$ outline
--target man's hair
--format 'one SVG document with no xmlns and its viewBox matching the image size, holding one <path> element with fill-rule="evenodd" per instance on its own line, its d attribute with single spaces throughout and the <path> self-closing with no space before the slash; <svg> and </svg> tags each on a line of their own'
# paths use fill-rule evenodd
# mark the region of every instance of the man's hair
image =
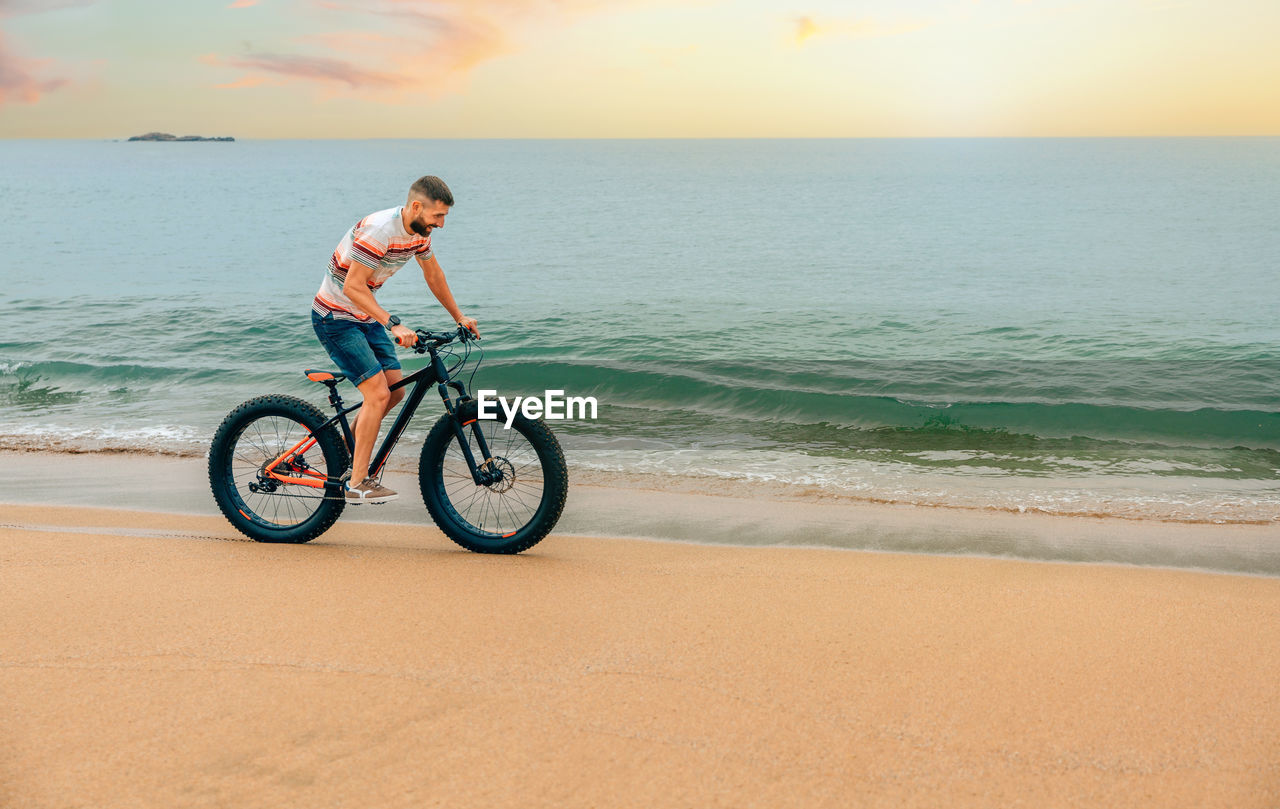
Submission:
<svg viewBox="0 0 1280 809">
<path fill-rule="evenodd" d="M 454 206 L 454 198 L 449 188 L 439 177 L 428 175 L 419 178 L 410 188 L 410 197 L 417 195 L 432 201 L 442 203 L 450 207 Z"/>
</svg>

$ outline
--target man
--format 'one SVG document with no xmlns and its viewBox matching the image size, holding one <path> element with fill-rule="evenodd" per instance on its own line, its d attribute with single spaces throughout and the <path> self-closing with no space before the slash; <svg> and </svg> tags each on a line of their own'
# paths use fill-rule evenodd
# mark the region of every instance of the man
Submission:
<svg viewBox="0 0 1280 809">
<path fill-rule="evenodd" d="M 371 213 L 348 230 L 336 248 L 312 305 L 312 323 L 318 337 L 335 364 L 356 385 L 364 400 L 353 425 L 355 443 L 346 495 L 347 503 L 384 503 L 399 497 L 370 474 L 369 463 L 383 418 L 403 397 L 403 390 L 389 391 L 390 386 L 404 378 L 391 338 L 404 347 L 416 344 L 417 335 L 377 303 L 374 293 L 412 257 L 416 259 L 433 294 L 459 325 L 479 336 L 475 320 L 461 314 L 431 247 L 431 231 L 442 227 L 454 200 L 448 186 L 436 176 L 423 176 L 411 186 L 405 206 Z"/>
</svg>

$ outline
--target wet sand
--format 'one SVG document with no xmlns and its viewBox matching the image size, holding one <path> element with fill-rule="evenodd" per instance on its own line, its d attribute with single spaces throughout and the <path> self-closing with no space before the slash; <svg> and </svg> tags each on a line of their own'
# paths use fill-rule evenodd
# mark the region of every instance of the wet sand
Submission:
<svg viewBox="0 0 1280 809">
<path fill-rule="evenodd" d="M 814 494 L 803 487 L 761 483 L 730 485 L 714 479 L 666 478 L 571 470 L 571 492 L 556 534 L 661 539 L 703 543 L 834 547 L 847 549 L 996 556 L 1049 561 L 1105 562 L 1201 569 L 1208 571 L 1280 575 L 1280 521 L 1269 525 L 1182 523 L 883 504 Z M 216 516 L 204 459 L 131 453 L 0 452 L 0 491 L 5 502 L 137 509 L 141 511 Z M 415 470 L 392 469 L 386 482 L 402 494 L 400 500 L 362 513 L 348 512 L 341 518 L 432 526 L 418 493 Z"/>
<path fill-rule="evenodd" d="M 554 535 L 521 557 L 486 557 L 460 551 L 430 526 L 344 521 L 309 546 L 272 546 L 243 541 L 218 517 L 26 505 L 0 507 L 0 807 L 220 806 L 618 806 L 1275 807 L 1280 791 L 1280 579 L 1163 569 L 818 549 L 733 547 Z"/>
</svg>

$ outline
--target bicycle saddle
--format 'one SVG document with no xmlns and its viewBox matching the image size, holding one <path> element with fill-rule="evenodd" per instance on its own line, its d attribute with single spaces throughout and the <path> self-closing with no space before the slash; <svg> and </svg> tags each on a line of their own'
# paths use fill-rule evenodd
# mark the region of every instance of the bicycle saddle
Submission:
<svg viewBox="0 0 1280 809">
<path fill-rule="evenodd" d="M 345 380 L 346 376 L 342 373 L 309 369 L 303 372 L 310 380 L 327 384 L 335 384 Z"/>
</svg>

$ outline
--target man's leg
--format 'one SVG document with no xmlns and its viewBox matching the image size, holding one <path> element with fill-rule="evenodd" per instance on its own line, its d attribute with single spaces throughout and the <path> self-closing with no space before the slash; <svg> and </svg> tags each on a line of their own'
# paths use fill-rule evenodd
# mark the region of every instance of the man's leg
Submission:
<svg viewBox="0 0 1280 809">
<path fill-rule="evenodd" d="M 312 318 L 314 330 L 331 358 L 357 387 L 364 400 L 352 425 L 354 444 L 352 448 L 352 465 L 346 498 L 349 503 L 378 503 L 396 499 L 396 493 L 375 483 L 364 485 L 369 476 L 369 463 L 381 424 L 392 400 L 388 385 L 401 378 L 393 347 L 382 328 L 375 323 L 369 326 L 349 321 L 339 321 L 330 316 L 321 316 L 313 311 Z M 388 381 L 387 372 L 392 369 L 396 370 L 392 382 Z"/>
<path fill-rule="evenodd" d="M 355 444 L 353 452 L 351 484 L 355 485 L 365 480 L 369 475 L 369 465 L 371 456 L 383 418 L 388 409 L 391 397 L 386 372 L 380 372 L 360 383 L 357 387 L 363 397 L 364 401 L 353 426 Z"/>
<path fill-rule="evenodd" d="M 380 419 L 385 418 L 385 414 L 395 407 L 404 398 L 404 388 L 390 391 L 390 397 L 387 407 Z M 403 378 L 403 373 L 401 369 L 387 369 L 383 371 L 388 389 Z M 366 411 L 367 405 L 356 412 L 351 424 L 352 434 L 357 436 L 360 414 Z M 368 454 L 371 458 L 372 445 L 367 448 Z M 354 481 L 359 483 L 364 478 Z M 366 457 L 366 467 L 369 461 Z M 374 439 L 376 443 L 376 432 Z"/>
<path fill-rule="evenodd" d="M 403 373 L 402 369 L 396 368 L 394 369 L 387 369 L 383 371 L 388 387 L 400 382 L 403 378 Z M 390 397 L 386 413 L 393 409 L 404 398 L 405 392 L 404 387 L 390 392 Z"/>
</svg>

